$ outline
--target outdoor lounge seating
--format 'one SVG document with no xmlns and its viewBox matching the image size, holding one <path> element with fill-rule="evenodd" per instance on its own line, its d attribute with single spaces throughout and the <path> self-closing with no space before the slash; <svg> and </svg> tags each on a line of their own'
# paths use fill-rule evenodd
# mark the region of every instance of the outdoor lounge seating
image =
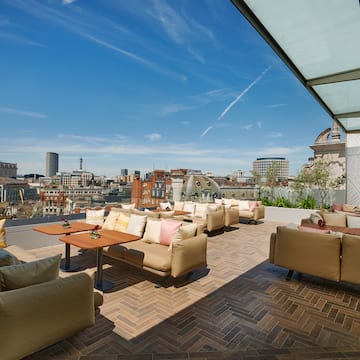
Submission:
<svg viewBox="0 0 360 360">
<path fill-rule="evenodd" d="M 276 232 L 271 234 L 269 259 L 270 263 L 289 269 L 287 278 L 290 279 L 294 271 L 312 275 L 337 282 L 344 281 L 356 284 L 360 284 L 359 271 L 360 273 L 360 264 L 358 260 L 360 255 L 360 237 L 355 235 L 336 233 L 331 234 L 329 231 L 316 229 L 296 229 L 284 226 L 278 226 Z"/>
<path fill-rule="evenodd" d="M 0 259 L 0 354 L 1 360 L 20 359 L 79 332 L 95 324 L 95 310 L 101 305 L 103 300 L 102 295 L 93 289 L 93 277 L 88 273 L 80 273 L 72 274 L 63 278 L 59 276 L 59 270 L 60 254 L 49 258 L 37 259 L 27 252 L 16 246 L 11 246 L 1 250 Z"/>
<path fill-rule="evenodd" d="M 169 277 L 178 278 L 202 267 L 206 267 L 207 263 L 207 235 L 203 233 L 198 224 L 181 221 L 171 218 L 159 218 L 160 214 L 148 211 L 112 209 L 109 214 L 103 226 L 103 229 L 114 230 L 131 233 L 140 236 L 140 240 L 130 242 L 111 246 L 104 248 L 104 255 L 121 261 L 151 272 L 163 277 Z"/>
</svg>

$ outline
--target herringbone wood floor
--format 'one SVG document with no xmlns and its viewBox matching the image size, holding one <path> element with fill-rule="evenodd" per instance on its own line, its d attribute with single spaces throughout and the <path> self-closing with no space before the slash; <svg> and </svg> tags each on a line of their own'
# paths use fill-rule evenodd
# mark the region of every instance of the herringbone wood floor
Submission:
<svg viewBox="0 0 360 360">
<path fill-rule="evenodd" d="M 159 280 L 151 274 L 114 261 L 106 261 L 104 276 L 116 284 L 110 292 L 104 294 L 104 303 L 93 327 L 33 355 L 27 359 L 79 359 L 83 360 L 158 359 L 343 359 L 360 359 L 360 287 L 342 283 L 339 284 L 306 275 L 296 276 L 289 283 L 285 279 L 286 271 L 267 262 L 270 234 L 278 224 L 266 222 L 255 225 L 239 224 L 234 230 L 210 237 L 208 241 L 208 268 L 195 273 L 188 279 L 166 284 L 161 289 L 154 286 Z M 93 268 L 95 261 L 95 255 L 89 252 L 78 257 L 75 249 L 72 260 Z M 32 250 L 38 257 L 64 251 L 62 244 L 54 247 Z"/>
</svg>

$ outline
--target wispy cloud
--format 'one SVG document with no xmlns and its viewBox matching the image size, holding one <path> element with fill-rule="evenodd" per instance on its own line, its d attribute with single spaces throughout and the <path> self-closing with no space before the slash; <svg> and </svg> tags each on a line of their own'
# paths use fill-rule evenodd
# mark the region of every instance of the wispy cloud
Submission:
<svg viewBox="0 0 360 360">
<path fill-rule="evenodd" d="M 157 133 L 153 133 L 145 135 L 146 138 L 152 142 L 158 141 L 161 140 L 162 137 L 161 134 Z"/>
<path fill-rule="evenodd" d="M 186 81 L 187 77 L 183 74 L 178 73 L 167 68 L 162 63 L 161 65 L 122 47 L 118 46 L 115 42 L 120 40 L 113 37 L 114 29 L 120 30 L 129 36 L 129 32 L 121 26 L 117 26 L 113 21 L 101 15 L 89 12 L 78 6 L 70 7 L 66 7 L 68 11 L 63 11 L 62 8 L 49 6 L 45 4 L 31 0 L 24 1 L 18 0 L 12 0 L 9 4 L 18 8 L 18 9 L 50 23 L 61 27 L 68 31 L 76 34 L 96 44 L 107 48 L 132 60 L 137 62 L 155 72 L 171 77 L 175 78 L 181 81 Z M 68 0 L 64 0 L 62 4 L 67 5 L 75 1 Z M 112 37 L 112 40 L 108 40 L 105 36 Z"/>
<path fill-rule="evenodd" d="M 235 100 L 230 103 L 220 115 L 217 120 L 221 120 L 226 114 L 242 97 L 255 85 L 263 78 L 266 73 L 270 70 L 271 66 L 270 66 L 267 68 L 253 81 L 237 96 Z"/>
<path fill-rule="evenodd" d="M 209 126 L 208 128 L 204 130 L 204 131 L 200 136 L 200 137 L 204 137 L 213 127 L 214 126 Z"/>
<path fill-rule="evenodd" d="M 247 130 L 251 129 L 253 126 L 253 124 L 247 124 L 242 127 L 246 130 Z"/>
<path fill-rule="evenodd" d="M 22 36 L 17 35 L 2 31 L 0 31 L 0 38 L 4 39 L 10 42 L 20 44 L 31 46 L 40 47 L 46 47 L 45 45 L 35 41 L 31 40 L 28 39 Z"/>
<path fill-rule="evenodd" d="M 273 66 L 269 66 L 240 93 L 224 110 L 219 116 L 216 120 L 221 120 L 227 113 L 243 96 L 254 86 L 260 81 L 270 69 Z M 211 126 L 202 133 L 201 136 L 202 137 L 213 127 Z"/>
<path fill-rule="evenodd" d="M 66 5 L 74 3 L 76 0 L 63 0 L 62 3 Z"/>
<path fill-rule="evenodd" d="M 171 104 L 164 106 L 160 113 L 162 116 L 166 116 L 170 114 L 186 111 L 190 110 L 194 108 L 193 106 L 176 103 L 172 104 Z"/>
<path fill-rule="evenodd" d="M 286 106 L 286 104 L 280 103 L 278 104 L 274 104 L 267 106 L 270 108 L 276 108 Z"/>
<path fill-rule="evenodd" d="M 265 137 L 270 138 L 278 138 L 282 137 L 282 133 L 280 132 L 272 132 L 270 133 L 265 135 Z"/>
<path fill-rule="evenodd" d="M 258 121 L 260 122 L 257 122 L 257 126 L 258 128 L 262 128 L 262 122 Z"/>
<path fill-rule="evenodd" d="M 1 112 L 13 115 L 31 117 L 35 118 L 44 119 L 48 117 L 48 116 L 44 114 L 30 111 L 24 110 L 15 109 L 6 107 L 0 107 L 0 112 Z"/>
</svg>

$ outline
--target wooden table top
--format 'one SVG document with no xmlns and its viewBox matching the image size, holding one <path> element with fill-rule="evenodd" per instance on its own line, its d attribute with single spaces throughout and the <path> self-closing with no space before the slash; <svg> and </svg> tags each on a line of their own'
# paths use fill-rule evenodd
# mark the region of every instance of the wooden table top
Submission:
<svg viewBox="0 0 360 360">
<path fill-rule="evenodd" d="M 190 211 L 176 210 L 168 210 L 156 209 L 154 210 L 150 210 L 153 212 L 165 212 L 163 213 L 174 211 L 174 216 L 187 215 L 192 213 Z"/>
<path fill-rule="evenodd" d="M 86 222 L 84 222 L 74 221 L 70 223 L 70 227 L 65 227 L 64 228 L 62 224 L 54 224 L 44 225 L 33 228 L 33 230 L 50 235 L 55 235 L 70 234 L 82 231 L 94 230 L 95 226 L 96 225 L 84 223 Z"/>
<path fill-rule="evenodd" d="M 95 249 L 112 245 L 133 241 L 141 239 L 138 236 L 122 232 L 111 230 L 102 230 L 98 233 L 100 233 L 101 237 L 95 239 L 90 237 L 90 232 L 71 235 L 67 236 L 63 236 L 59 238 L 60 241 L 76 246 L 83 249 Z"/>
</svg>

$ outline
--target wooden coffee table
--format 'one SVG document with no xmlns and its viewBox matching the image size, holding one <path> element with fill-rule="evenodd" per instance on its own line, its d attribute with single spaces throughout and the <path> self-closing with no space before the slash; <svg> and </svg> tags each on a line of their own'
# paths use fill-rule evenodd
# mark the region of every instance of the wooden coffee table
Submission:
<svg viewBox="0 0 360 360">
<path fill-rule="evenodd" d="M 75 221 L 71 222 L 69 227 L 65 227 L 61 224 L 53 224 L 43 225 L 33 228 L 33 230 L 49 235 L 64 235 L 68 236 L 75 233 L 87 231 L 94 229 L 95 225 L 83 222 Z M 79 266 L 70 266 L 70 262 L 66 260 L 70 258 L 70 245 L 65 245 L 65 261 L 61 263 L 60 267 L 63 271 L 68 272 L 79 270 Z"/>
<path fill-rule="evenodd" d="M 60 237 L 59 240 L 65 242 L 66 246 L 73 245 L 80 248 L 90 250 L 97 250 L 97 270 L 96 274 L 94 287 L 99 290 L 104 291 L 111 289 L 113 287 L 113 283 L 109 281 L 103 280 L 103 248 L 109 246 L 122 243 L 138 240 L 141 238 L 134 235 L 112 230 L 102 230 L 100 233 L 101 237 L 95 239 L 90 237 L 90 232 L 77 234 L 66 236 Z M 68 252 L 65 259 L 65 264 L 70 267 L 70 252 Z"/>
</svg>

